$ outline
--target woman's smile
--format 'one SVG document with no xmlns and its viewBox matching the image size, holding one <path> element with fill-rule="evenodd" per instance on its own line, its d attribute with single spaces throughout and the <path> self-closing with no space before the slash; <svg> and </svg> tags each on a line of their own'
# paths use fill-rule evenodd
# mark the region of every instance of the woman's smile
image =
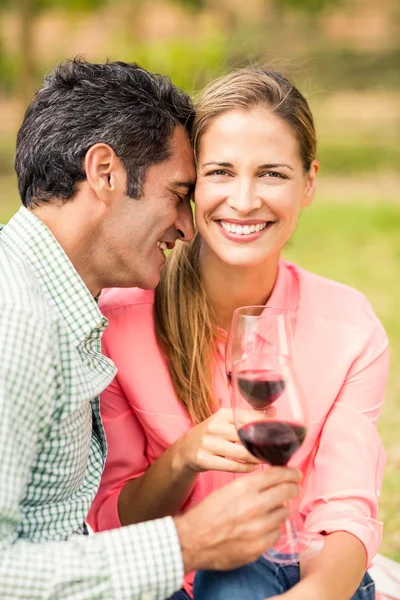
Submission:
<svg viewBox="0 0 400 600">
<path fill-rule="evenodd" d="M 261 237 L 273 226 L 276 221 L 246 220 L 236 220 L 217 220 L 214 222 L 218 225 L 221 232 L 225 237 L 233 242 L 244 243 L 248 243 L 257 240 Z"/>
</svg>

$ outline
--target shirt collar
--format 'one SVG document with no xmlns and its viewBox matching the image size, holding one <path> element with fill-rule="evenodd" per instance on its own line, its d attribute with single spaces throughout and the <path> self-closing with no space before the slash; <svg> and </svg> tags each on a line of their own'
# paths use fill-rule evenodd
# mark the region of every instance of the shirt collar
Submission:
<svg viewBox="0 0 400 600">
<path fill-rule="evenodd" d="M 290 264 L 281 259 L 279 263 L 277 278 L 271 295 L 266 304 L 266 307 L 270 307 L 286 309 L 288 312 L 293 336 L 295 329 L 299 295 L 298 282 L 294 274 Z M 269 337 L 267 328 L 264 332 L 262 320 L 256 330 L 258 335 L 267 341 Z"/>
<path fill-rule="evenodd" d="M 297 279 L 294 275 L 291 263 L 289 263 L 281 259 L 278 266 L 278 275 L 271 295 L 265 306 L 285 308 L 290 312 L 296 312 L 298 305 L 298 283 Z"/>
<path fill-rule="evenodd" d="M 292 335 L 294 338 L 299 298 L 299 284 L 297 276 L 294 269 L 292 268 L 292 264 L 281 259 L 279 260 L 278 272 L 272 293 L 266 304 L 266 307 L 284 308 L 288 311 L 291 325 Z M 217 328 L 217 347 L 219 355 L 224 356 L 226 343 L 228 338 L 228 333 L 221 328 Z M 262 324 L 257 326 L 257 335 L 265 341 L 268 341 L 269 336 L 267 330 L 263 330 Z"/>
<path fill-rule="evenodd" d="M 25 207 L 21 207 L 1 231 L 0 240 L 15 254 L 22 257 L 30 266 L 44 291 L 60 314 L 78 345 L 90 336 L 93 330 L 104 330 L 108 322 L 101 313 L 96 302 L 64 251 L 51 232 L 43 222 Z"/>
</svg>

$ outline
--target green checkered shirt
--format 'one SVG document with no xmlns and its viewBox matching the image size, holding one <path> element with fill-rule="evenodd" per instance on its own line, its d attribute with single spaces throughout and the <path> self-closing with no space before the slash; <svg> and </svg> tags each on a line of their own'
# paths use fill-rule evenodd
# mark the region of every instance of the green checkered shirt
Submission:
<svg viewBox="0 0 400 600">
<path fill-rule="evenodd" d="M 112 362 L 100 353 L 100 340 L 107 323 L 96 303 L 59 244 L 45 225 L 23 206 L 0 232 L 0 600 L 68 599 L 72 600 L 101 599 L 129 600 L 141 598 L 147 593 L 160 600 L 172 594 L 181 585 L 183 574 L 181 553 L 173 520 L 168 518 L 89 536 L 73 535 L 82 532 L 83 522 L 98 488 L 106 453 L 106 442 L 100 417 L 98 395 L 113 379 L 116 369 Z"/>
</svg>

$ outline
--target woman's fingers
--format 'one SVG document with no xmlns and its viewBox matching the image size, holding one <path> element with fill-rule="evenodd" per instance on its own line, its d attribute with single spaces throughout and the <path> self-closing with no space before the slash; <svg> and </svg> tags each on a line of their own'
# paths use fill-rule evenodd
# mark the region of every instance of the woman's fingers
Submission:
<svg viewBox="0 0 400 600">
<path fill-rule="evenodd" d="M 220 456 L 210 454 L 203 462 L 208 465 L 206 470 L 211 470 L 228 472 L 235 473 L 250 473 L 256 470 L 259 465 L 254 463 L 246 462 L 241 462 Z"/>
<path fill-rule="evenodd" d="M 208 433 L 216 437 L 220 437 L 226 440 L 233 442 L 239 442 L 240 440 L 236 427 L 232 424 L 222 421 L 215 420 L 217 421 L 210 423 L 208 429 Z"/>
<path fill-rule="evenodd" d="M 203 445 L 204 449 L 214 455 L 252 463 L 256 464 L 260 464 L 260 461 L 251 454 L 248 451 L 243 445 L 229 441 L 220 437 L 208 435 L 204 440 L 204 444 Z"/>
<path fill-rule="evenodd" d="M 240 409 L 233 414 L 233 409 L 221 408 L 207 420 L 197 425 L 183 436 L 181 441 L 177 445 L 178 451 L 181 455 L 181 462 L 195 471 L 219 470 L 242 473 L 253 471 L 261 461 L 254 457 L 241 443 L 236 426 L 239 422 L 243 424 L 260 420 L 265 420 L 266 416 L 264 412 L 251 409 Z M 236 420 L 235 425 L 234 416 Z"/>
<path fill-rule="evenodd" d="M 224 438 L 231 441 L 239 442 L 240 440 L 237 430 L 237 424 L 244 425 L 251 422 L 262 421 L 266 420 L 266 418 L 274 418 L 276 415 L 276 409 L 272 406 L 262 411 L 258 411 L 251 409 L 240 409 L 236 411 L 236 425 L 232 417 L 233 411 L 230 409 L 221 409 L 211 418 L 207 429 L 208 433 Z"/>
</svg>

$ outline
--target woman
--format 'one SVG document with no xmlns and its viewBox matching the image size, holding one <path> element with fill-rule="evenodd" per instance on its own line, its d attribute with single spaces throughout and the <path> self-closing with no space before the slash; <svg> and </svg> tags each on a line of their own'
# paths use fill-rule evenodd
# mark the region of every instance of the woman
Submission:
<svg viewBox="0 0 400 600">
<path fill-rule="evenodd" d="M 104 350 L 118 366 L 118 375 L 102 398 L 102 412 L 109 443 L 109 455 L 102 483 L 88 520 L 97 531 L 183 511 L 232 478 L 255 469 L 257 461 L 240 444 L 232 420 L 228 384 L 224 371 L 225 341 L 233 310 L 239 306 L 268 304 L 288 309 L 293 329 L 296 367 L 309 407 L 311 420 L 308 437 L 293 462 L 304 474 L 302 496 L 294 506 L 298 527 L 325 534 L 325 547 L 318 557 L 303 565 L 301 581 L 298 566 L 278 567 L 263 560 L 228 574 L 200 573 L 196 580 L 196 599 L 242 598 L 259 600 L 281 594 L 290 599 L 373 598 L 373 584 L 365 571 L 381 542 L 381 524 L 377 520 L 377 504 L 385 457 L 376 427 L 386 383 L 388 363 L 386 335 L 365 297 L 354 290 L 311 274 L 280 259 L 281 251 L 295 229 L 300 210 L 312 202 L 319 165 L 316 159 L 316 141 L 312 115 L 304 97 L 281 74 L 259 70 L 241 70 L 218 80 L 205 89 L 198 103 L 192 139 L 197 163 L 195 204 L 198 233 L 190 244 L 182 244 L 171 253 L 156 292 L 134 289 L 105 291 L 100 305 L 110 324 L 104 336 Z M 192 596 L 192 577 L 188 577 L 178 599 Z"/>
</svg>

